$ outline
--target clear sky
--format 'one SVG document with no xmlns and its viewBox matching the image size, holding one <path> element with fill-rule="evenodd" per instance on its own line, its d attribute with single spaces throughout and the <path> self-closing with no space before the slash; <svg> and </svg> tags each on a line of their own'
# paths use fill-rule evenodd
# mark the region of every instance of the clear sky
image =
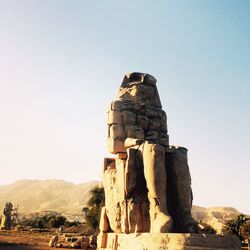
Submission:
<svg viewBox="0 0 250 250">
<path fill-rule="evenodd" d="M 167 112 L 170 143 L 174 145 L 183 145 L 189 149 L 189 163 L 193 182 L 194 204 L 205 206 L 232 206 L 245 213 L 250 214 L 250 29 L 250 0 L 164 0 L 152 1 L 142 0 L 124 1 L 108 0 L 104 1 L 90 0 L 0 0 L 0 184 L 6 184 L 21 179 L 62 179 L 76 183 L 85 182 L 89 180 L 100 180 L 103 159 L 107 154 L 105 142 L 106 137 L 105 112 L 107 106 L 115 97 L 124 74 L 133 71 L 149 72 L 158 79 L 158 88 L 164 110 Z"/>
</svg>

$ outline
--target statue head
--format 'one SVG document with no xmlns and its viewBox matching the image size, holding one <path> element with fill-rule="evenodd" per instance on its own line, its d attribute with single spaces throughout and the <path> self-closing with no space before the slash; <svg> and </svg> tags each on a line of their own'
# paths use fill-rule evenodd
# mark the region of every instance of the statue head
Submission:
<svg viewBox="0 0 250 250">
<path fill-rule="evenodd" d="M 131 101 L 135 102 L 146 103 L 159 107 L 161 107 L 161 105 L 156 85 L 156 81 L 157 81 L 152 75 L 144 73 L 134 72 L 133 73 L 127 74 L 124 78 L 121 84 L 120 89 L 118 94 L 118 98 L 121 100 Z"/>
</svg>

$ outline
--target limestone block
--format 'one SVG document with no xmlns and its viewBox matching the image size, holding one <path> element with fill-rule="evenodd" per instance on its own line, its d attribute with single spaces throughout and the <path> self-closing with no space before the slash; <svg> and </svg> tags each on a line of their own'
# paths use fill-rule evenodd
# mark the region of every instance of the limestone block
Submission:
<svg viewBox="0 0 250 250">
<path fill-rule="evenodd" d="M 127 153 L 117 153 L 116 156 L 116 158 L 121 159 L 126 159 L 127 157 Z"/>
<path fill-rule="evenodd" d="M 146 109 L 146 115 L 150 118 L 161 118 L 162 112 L 162 111 L 159 107 L 158 109 L 156 108 L 151 107 L 153 106 L 148 106 L 147 104 Z"/>
<path fill-rule="evenodd" d="M 104 158 L 103 166 L 102 179 L 102 184 L 105 185 L 105 180 L 104 178 L 105 172 L 108 168 L 108 170 L 113 169 L 115 172 L 116 168 L 115 163 L 115 159 L 113 158 Z"/>
<path fill-rule="evenodd" d="M 147 106 L 148 105 L 142 102 L 140 102 L 136 104 L 135 107 L 136 113 L 139 115 L 147 116 L 146 112 Z M 138 118 L 137 121 L 138 123 Z"/>
<path fill-rule="evenodd" d="M 169 212 L 174 218 L 174 232 L 197 232 L 197 222 L 193 219 L 191 215 L 192 199 L 191 178 L 187 158 L 187 149 L 183 147 L 172 147 L 168 151 L 166 155 L 166 168 L 168 176 L 169 181 L 167 185 L 167 195 L 169 198 L 168 206 Z"/>
<path fill-rule="evenodd" d="M 129 101 L 128 101 L 117 100 L 113 101 L 111 105 L 111 109 L 114 111 L 129 110 L 133 110 L 131 111 L 135 110 L 135 104 L 133 102 Z"/>
<path fill-rule="evenodd" d="M 149 122 L 149 118 L 147 116 L 143 115 L 138 115 L 137 120 L 138 127 L 139 125 L 144 131 L 147 130 L 148 130 Z"/>
<path fill-rule="evenodd" d="M 154 89 L 154 94 L 153 98 L 150 99 L 149 102 L 152 106 L 154 106 L 158 108 L 161 108 L 162 107 L 158 91 L 156 87 L 156 85 Z"/>
<path fill-rule="evenodd" d="M 150 205 L 148 200 L 146 201 L 141 203 L 140 206 L 141 213 L 142 219 L 142 231 L 140 232 L 149 232 L 150 230 L 150 217 L 149 213 Z"/>
<path fill-rule="evenodd" d="M 126 135 L 124 127 L 120 125 L 119 125 L 114 124 L 110 126 L 109 129 L 109 137 L 116 139 L 119 139 L 124 140 L 126 137 Z"/>
<path fill-rule="evenodd" d="M 149 120 L 149 125 L 148 129 L 151 130 L 159 130 L 161 127 L 161 119 L 159 118 L 153 118 Z"/>
<path fill-rule="evenodd" d="M 165 122 L 166 124 L 167 120 L 167 116 L 165 111 L 163 110 L 161 110 L 161 120 Z"/>
<path fill-rule="evenodd" d="M 122 116 L 120 111 L 114 111 L 110 110 L 107 114 L 107 123 L 108 125 L 117 124 L 122 124 Z"/>
<path fill-rule="evenodd" d="M 115 165 L 115 159 L 113 158 L 104 158 L 103 169 L 103 173 L 106 169 L 110 168 L 108 169 L 115 169 L 116 168 Z"/>
<path fill-rule="evenodd" d="M 109 138 L 108 137 L 107 144 L 108 148 L 108 152 L 113 153 L 111 154 L 122 153 L 122 152 L 126 153 L 126 149 L 124 143 L 124 141 L 119 139 Z"/>
<path fill-rule="evenodd" d="M 126 137 L 129 138 L 134 138 L 143 140 L 144 138 L 144 132 L 142 128 L 138 126 L 126 126 L 126 130 L 127 134 Z"/>
<path fill-rule="evenodd" d="M 136 161 L 137 150 L 132 148 L 127 148 L 128 158 L 126 162 L 125 169 L 125 192 L 127 195 L 129 194 L 135 189 L 136 185 L 137 171 L 135 163 Z"/>
<path fill-rule="evenodd" d="M 119 234 L 112 233 L 108 233 L 107 236 L 106 243 L 106 247 L 102 249 L 113 250 L 117 250 L 118 248 L 118 236 Z M 101 247 L 100 249 L 98 244 L 98 248 L 96 249 L 101 250 Z"/>
<path fill-rule="evenodd" d="M 168 146 L 169 144 L 169 137 L 167 133 L 165 133 L 161 132 L 160 134 L 160 138 L 159 142 L 161 145 Z"/>
<path fill-rule="evenodd" d="M 129 89 L 129 91 L 131 96 L 135 97 L 135 100 L 138 101 L 142 101 L 146 99 L 153 99 L 155 94 L 154 87 L 153 87 L 149 85 L 138 84 L 134 85 Z"/>
<path fill-rule="evenodd" d="M 207 234 L 192 234 L 160 233 L 142 233 L 124 234 L 120 234 L 108 233 L 107 236 L 106 247 L 102 250 L 146 250 L 161 250 L 165 249 L 170 250 L 241 250 L 241 243 L 238 237 L 233 235 L 231 236 L 227 236 Z M 100 249 L 98 244 L 98 249 Z"/>
<path fill-rule="evenodd" d="M 125 143 L 125 147 L 127 148 L 141 145 L 144 141 L 144 140 L 133 138 L 126 138 Z"/>
<path fill-rule="evenodd" d="M 105 194 L 105 202 L 106 212 L 108 219 L 110 227 L 114 232 L 121 232 L 128 233 L 127 210 L 125 198 L 125 190 L 124 183 L 125 179 L 124 175 L 125 161 L 127 160 L 116 158 L 116 168 L 114 169 L 107 168 L 104 174 L 103 183 Z"/>
<path fill-rule="evenodd" d="M 115 232 L 120 232 L 120 223 L 117 219 L 117 215 L 119 212 L 119 191 L 117 183 L 117 177 L 116 173 L 117 173 L 116 169 L 108 169 L 104 172 L 103 183 L 105 194 L 105 202 L 106 212 L 108 219 L 110 228 Z"/>
<path fill-rule="evenodd" d="M 149 131 L 148 131 L 145 136 L 145 140 L 152 141 L 156 143 L 158 142 L 159 137 L 159 133 L 157 131 L 153 130 Z"/>
<path fill-rule="evenodd" d="M 126 87 L 130 86 L 130 83 L 133 82 L 134 84 L 137 83 L 142 83 L 144 79 L 144 76 L 145 74 L 137 72 L 132 72 L 134 73 L 129 73 L 125 75 L 123 80 L 121 84 L 122 87 Z"/>
<path fill-rule="evenodd" d="M 145 74 L 144 79 L 144 83 L 149 84 L 154 86 L 154 84 L 155 86 L 157 81 L 156 78 L 149 74 Z"/>
<path fill-rule="evenodd" d="M 100 232 L 107 232 L 109 228 L 109 225 L 107 216 L 106 211 L 106 207 L 103 207 L 101 211 L 100 220 L 99 226 Z"/>
<path fill-rule="evenodd" d="M 124 159 L 116 158 L 116 170 L 117 170 L 116 174 L 116 178 L 117 182 L 116 183 L 119 195 L 118 196 L 118 201 L 121 202 L 124 200 L 125 200 L 125 169 L 126 159 Z"/>
<path fill-rule="evenodd" d="M 152 75 L 139 72 L 134 72 L 125 75 L 123 80 L 121 86 L 125 87 L 130 85 L 130 83 L 134 84 L 138 84 L 143 83 L 149 85 L 155 85 L 157 80 L 152 76 Z"/>
<path fill-rule="evenodd" d="M 120 203 L 121 211 L 121 231 L 124 233 L 129 233 L 128 217 L 127 216 L 127 201 L 125 200 Z"/>
<path fill-rule="evenodd" d="M 58 242 L 58 235 L 53 235 L 55 236 L 52 236 L 49 243 L 49 247 L 56 247 L 56 245 Z"/>
<path fill-rule="evenodd" d="M 150 217 L 151 227 L 150 232 L 170 232 L 172 225 L 172 219 L 168 216 L 166 195 L 166 185 L 162 185 L 167 183 L 167 179 L 165 167 L 165 147 L 158 144 L 154 144 L 145 142 L 143 152 L 144 174 L 147 184 L 149 203 L 150 201 Z"/>
<path fill-rule="evenodd" d="M 106 249 L 107 243 L 107 233 L 101 232 L 98 234 L 97 241 L 98 250 L 99 249 Z"/>
<path fill-rule="evenodd" d="M 142 232 L 142 216 L 140 208 L 140 204 L 138 203 L 132 202 L 130 199 L 128 202 L 128 213 L 129 229 L 129 233 L 138 233 Z"/>
<path fill-rule="evenodd" d="M 132 96 L 130 92 L 131 92 L 131 87 L 126 88 L 120 87 L 118 94 L 117 99 L 125 101 L 128 101 L 135 102 L 136 98 L 135 100 L 135 96 Z"/>
<path fill-rule="evenodd" d="M 123 110 L 121 113 L 122 120 L 122 124 L 129 125 L 134 125 L 136 122 L 136 114 L 130 111 Z"/>
</svg>

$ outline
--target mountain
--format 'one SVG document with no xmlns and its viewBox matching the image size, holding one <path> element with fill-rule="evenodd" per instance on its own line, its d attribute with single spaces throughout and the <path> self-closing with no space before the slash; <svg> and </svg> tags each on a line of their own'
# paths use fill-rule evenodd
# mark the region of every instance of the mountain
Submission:
<svg viewBox="0 0 250 250">
<path fill-rule="evenodd" d="M 192 209 L 192 215 L 195 220 L 204 222 L 205 223 L 213 227 L 217 232 L 217 233 L 221 233 L 221 231 L 226 222 L 229 220 L 235 219 L 236 216 L 240 214 L 241 213 L 234 208 L 230 207 L 214 207 L 206 208 L 197 206 L 193 206 Z"/>
<path fill-rule="evenodd" d="M 56 211 L 63 214 L 68 218 L 75 219 L 75 218 L 82 219 L 82 215 L 81 211 L 84 205 L 86 205 L 89 195 L 89 191 L 95 186 L 100 185 L 100 182 L 96 181 L 93 181 L 77 185 L 72 183 L 61 180 L 21 180 L 12 184 L 0 186 L 0 210 L 4 207 L 5 203 L 9 201 L 13 203 L 14 207 L 18 204 L 18 212 L 22 214 L 26 214 L 38 212 L 49 211 Z"/>
<path fill-rule="evenodd" d="M 89 195 L 89 191 L 95 186 L 100 185 L 99 181 L 93 181 L 76 185 L 72 183 L 61 180 L 21 180 L 12 184 L 0 186 L 0 209 L 2 209 L 6 202 L 12 202 L 14 206 L 18 203 L 18 211 L 22 214 L 28 214 L 36 212 L 51 211 L 55 211 L 63 214 L 69 219 L 77 219 L 82 220 L 82 208 L 86 205 Z M 216 207 L 206 208 L 193 205 L 192 214 L 195 220 L 204 222 L 210 225 L 219 232 L 226 221 L 235 218 L 239 213 L 235 208 L 225 207 Z"/>
</svg>

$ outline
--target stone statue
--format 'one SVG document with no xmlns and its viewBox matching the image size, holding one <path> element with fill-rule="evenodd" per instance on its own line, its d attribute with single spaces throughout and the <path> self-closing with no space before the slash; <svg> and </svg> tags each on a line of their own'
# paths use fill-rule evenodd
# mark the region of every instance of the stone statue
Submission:
<svg viewBox="0 0 250 250">
<path fill-rule="evenodd" d="M 2 215 L 1 226 L 1 231 L 2 229 L 7 230 L 11 230 L 13 225 L 12 224 L 12 218 L 13 204 L 11 202 L 7 202 L 5 205 Z"/>
<path fill-rule="evenodd" d="M 103 183 L 105 190 L 106 203 L 105 207 L 110 227 L 115 232 L 133 233 L 134 232 L 170 232 L 174 230 L 178 230 L 187 232 L 195 231 L 196 223 L 191 217 L 192 196 L 190 175 L 187 163 L 186 149 L 171 147 L 169 145 L 166 117 L 166 113 L 162 109 L 160 100 L 156 85 L 156 79 L 152 76 L 148 74 L 138 73 L 133 73 L 125 76 L 119 90 L 117 99 L 111 103 L 108 112 L 108 151 L 113 154 L 116 154 L 116 159 L 105 159 Z M 175 204 L 174 208 L 172 202 L 168 197 L 168 189 L 172 190 L 175 194 L 172 198 Z M 168 174 L 174 177 L 175 181 L 168 181 Z M 178 175 L 181 171 L 183 172 L 180 180 Z M 178 185 L 185 185 L 185 187 L 178 187 Z M 185 194 L 181 193 L 185 188 Z M 178 218 L 175 223 L 174 217 Z M 168 213 L 168 208 L 172 213 Z M 183 224 L 190 224 L 189 226 Z"/>
<path fill-rule="evenodd" d="M 167 249 L 166 245 L 171 249 L 187 249 L 184 247 L 189 245 L 190 249 L 200 249 L 199 246 L 210 246 L 203 249 L 214 249 L 218 246 L 222 249 L 228 249 L 228 246 L 240 246 L 239 240 L 228 239 L 224 241 L 217 237 L 201 237 L 196 234 L 181 234 L 185 233 L 197 233 L 197 223 L 191 216 L 192 199 L 191 180 L 188 164 L 187 149 L 183 147 L 170 146 L 167 125 L 167 117 L 162 108 L 156 85 L 156 80 L 152 75 L 141 73 L 132 73 L 125 76 L 121 84 L 117 97 L 110 105 L 107 113 L 108 135 L 108 150 L 114 157 L 104 159 L 103 176 L 103 183 L 105 194 L 105 205 L 102 209 L 99 227 L 100 231 L 97 241 L 98 249 L 124 249 L 129 250 L 146 249 L 150 250 Z"/>
</svg>

